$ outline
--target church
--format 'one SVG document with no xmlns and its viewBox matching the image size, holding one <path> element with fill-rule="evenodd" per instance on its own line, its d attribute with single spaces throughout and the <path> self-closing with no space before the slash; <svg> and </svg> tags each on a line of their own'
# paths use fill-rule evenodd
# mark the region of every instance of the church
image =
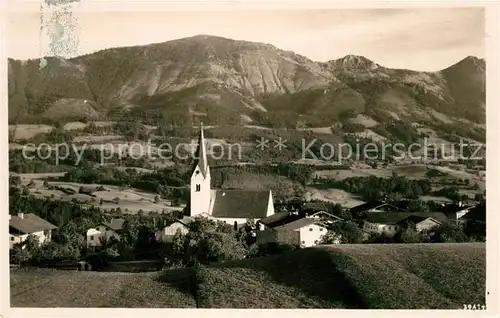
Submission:
<svg viewBox="0 0 500 318">
<path fill-rule="evenodd" d="M 190 182 L 190 199 L 189 212 L 191 217 L 202 216 L 222 221 L 229 224 L 244 224 L 249 219 L 256 221 L 267 217 L 274 214 L 274 206 L 272 194 L 271 190 L 256 190 L 234 189 L 229 190 L 221 189 L 211 189 L 211 181 L 210 168 L 207 159 L 207 149 L 202 127 L 201 126 L 196 159 Z"/>
</svg>

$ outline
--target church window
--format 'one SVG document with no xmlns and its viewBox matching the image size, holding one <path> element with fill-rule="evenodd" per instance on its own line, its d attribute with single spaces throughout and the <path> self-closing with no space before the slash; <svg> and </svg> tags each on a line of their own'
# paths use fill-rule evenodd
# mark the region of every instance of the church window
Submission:
<svg viewBox="0 0 500 318">
<path fill-rule="evenodd" d="M 196 184 L 196 192 L 202 191 L 201 190 L 201 185 L 200 184 Z"/>
</svg>

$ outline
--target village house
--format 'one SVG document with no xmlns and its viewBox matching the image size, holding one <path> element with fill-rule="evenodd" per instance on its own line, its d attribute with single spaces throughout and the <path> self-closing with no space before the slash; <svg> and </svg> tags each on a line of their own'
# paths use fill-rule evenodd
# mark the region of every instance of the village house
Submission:
<svg viewBox="0 0 500 318">
<path fill-rule="evenodd" d="M 303 247 L 311 247 L 320 244 L 322 238 L 327 232 L 327 227 L 318 218 L 312 217 L 305 217 L 286 223 L 287 224 L 276 225 L 272 227 L 268 226 L 265 226 L 258 231 L 256 239 L 258 244 L 273 243 L 284 244 L 288 244 Z"/>
<path fill-rule="evenodd" d="M 58 228 L 49 222 L 38 216 L 32 213 L 25 214 L 20 212 L 18 215 L 9 215 L 9 238 L 10 248 L 13 248 L 14 245 L 23 243 L 29 235 L 34 235 L 37 239 L 40 245 L 41 244 L 51 241 L 52 235 L 52 231 Z"/>
<path fill-rule="evenodd" d="M 321 220 L 321 222 L 328 225 L 334 223 L 334 222 L 343 221 L 343 219 L 342 218 L 332 214 L 325 211 L 320 211 L 310 214 L 306 214 L 306 217 L 313 218 L 320 220 Z"/>
<path fill-rule="evenodd" d="M 176 233 L 179 232 L 182 234 L 187 234 L 189 231 L 189 224 L 196 219 L 186 216 L 183 217 L 183 218 L 176 221 L 160 230 L 155 233 L 155 240 L 158 242 L 171 242 Z"/>
<path fill-rule="evenodd" d="M 460 200 L 460 202 L 452 204 L 443 205 L 441 209 L 439 209 L 441 213 L 442 212 L 447 215 L 449 219 L 456 222 L 456 223 L 460 223 L 461 221 L 460 220 L 474 208 L 474 205 L 464 205 Z"/>
<path fill-rule="evenodd" d="M 229 224 L 244 224 L 248 219 L 252 219 L 256 221 L 274 214 L 274 204 L 271 190 L 219 189 L 211 189 L 211 183 L 210 168 L 208 164 L 206 145 L 203 132 L 203 128 L 201 128 L 198 146 L 197 155 L 198 160 L 195 166 L 191 177 L 190 200 L 189 210 L 191 217 L 202 215 L 206 215 Z"/>
<path fill-rule="evenodd" d="M 342 218 L 336 216 L 324 211 L 320 211 L 316 212 L 310 214 L 305 212 L 299 212 L 296 211 L 292 212 L 279 212 L 260 220 L 256 222 L 258 228 L 263 229 L 266 227 L 273 228 L 282 225 L 304 218 L 312 218 L 322 222 L 322 223 L 327 225 L 337 221 L 342 220 Z"/>
<path fill-rule="evenodd" d="M 113 219 L 109 222 L 104 222 L 100 224 L 95 228 L 90 228 L 92 229 L 87 230 L 86 236 L 87 240 L 87 246 L 92 247 L 101 246 L 103 242 L 107 241 L 113 238 L 120 241 L 120 235 L 124 226 L 125 220 L 121 218 L 117 219 Z"/>
<path fill-rule="evenodd" d="M 486 223 L 486 204 L 487 203 L 483 202 L 469 209 L 468 209 L 467 213 L 466 213 L 462 215 L 457 219 L 457 223 L 464 225 L 469 224 L 481 224 L 484 226 Z"/>
<path fill-rule="evenodd" d="M 447 222 L 447 217 L 442 213 L 417 213 L 406 212 L 394 213 L 388 212 L 390 213 L 370 213 L 363 221 L 363 231 L 372 234 L 384 234 L 388 236 L 393 236 L 411 224 L 413 224 L 417 232 L 431 229 L 441 225 L 442 223 Z"/>
</svg>

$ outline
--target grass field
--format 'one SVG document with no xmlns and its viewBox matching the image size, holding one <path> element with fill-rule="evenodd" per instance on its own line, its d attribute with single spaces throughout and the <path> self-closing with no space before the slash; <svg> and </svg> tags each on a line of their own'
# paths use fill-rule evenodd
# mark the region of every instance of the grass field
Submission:
<svg viewBox="0 0 500 318">
<path fill-rule="evenodd" d="M 119 273 L 43 270 L 25 271 L 11 272 L 11 306 L 16 307 L 120 307 L 135 308 L 139 307 L 156 308 L 183 308 L 196 306 L 195 300 L 176 288 L 170 287 L 154 278 L 155 274 L 147 273 Z"/>
<path fill-rule="evenodd" d="M 348 192 L 339 189 L 329 188 L 323 189 L 319 189 L 312 187 L 307 187 L 305 193 L 305 199 L 309 201 L 312 200 L 317 200 L 328 201 L 334 203 L 338 203 L 342 205 L 342 207 L 349 208 L 365 203 L 360 197 Z"/>
<path fill-rule="evenodd" d="M 155 201 L 156 193 L 148 192 L 130 188 L 125 188 L 109 185 L 51 181 L 47 183 L 54 187 L 60 187 L 76 191 L 76 194 L 67 194 L 60 190 L 56 189 L 50 189 L 44 185 L 43 179 L 50 176 L 57 177 L 64 175 L 64 173 L 35 173 L 33 174 L 18 174 L 21 178 L 21 184 L 26 185 L 33 181 L 34 186 L 29 189 L 30 193 L 36 197 L 41 198 L 51 198 L 54 200 L 69 201 L 76 199 L 79 203 L 97 206 L 104 210 L 108 210 L 120 208 L 122 212 L 134 214 L 141 210 L 147 212 L 168 212 L 182 210 L 185 206 L 170 206 L 170 201 L 161 199 L 157 202 Z M 94 189 L 101 186 L 104 187 L 105 191 L 93 191 L 92 196 L 87 194 L 78 193 L 80 187 Z M 120 199 L 118 203 L 111 202 L 116 198 Z M 99 203 L 102 198 L 102 204 Z"/>
<path fill-rule="evenodd" d="M 459 309 L 465 303 L 485 304 L 486 252 L 484 243 L 442 244 L 341 245 L 310 248 L 282 255 L 251 259 L 186 269 L 172 270 L 156 273 L 108 273 L 40 270 L 34 271 L 11 270 L 11 305 L 15 307 L 113 307 L 183 307 L 216 308 L 381 308 L 426 308 Z"/>
</svg>

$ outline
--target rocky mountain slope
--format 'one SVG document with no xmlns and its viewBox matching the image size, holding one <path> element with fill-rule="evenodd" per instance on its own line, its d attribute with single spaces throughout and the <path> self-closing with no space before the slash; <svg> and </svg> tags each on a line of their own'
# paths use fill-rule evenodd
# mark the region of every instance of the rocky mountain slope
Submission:
<svg viewBox="0 0 500 318">
<path fill-rule="evenodd" d="M 469 57 L 439 72 L 423 72 L 389 69 L 363 57 L 352 55 L 323 63 L 314 62 L 303 56 L 266 44 L 232 40 L 219 37 L 201 35 L 152 45 L 108 49 L 71 59 L 51 58 L 25 61 L 9 60 L 9 119 L 11 123 L 26 123 L 49 119 L 56 120 L 95 119 L 142 119 L 149 122 L 183 126 L 198 123 L 233 125 L 250 124 L 277 127 L 296 127 L 300 125 L 324 127 L 361 115 L 378 122 L 394 120 L 415 123 L 442 121 L 446 123 L 471 122 L 481 124 L 485 122 L 485 60 Z"/>
</svg>

